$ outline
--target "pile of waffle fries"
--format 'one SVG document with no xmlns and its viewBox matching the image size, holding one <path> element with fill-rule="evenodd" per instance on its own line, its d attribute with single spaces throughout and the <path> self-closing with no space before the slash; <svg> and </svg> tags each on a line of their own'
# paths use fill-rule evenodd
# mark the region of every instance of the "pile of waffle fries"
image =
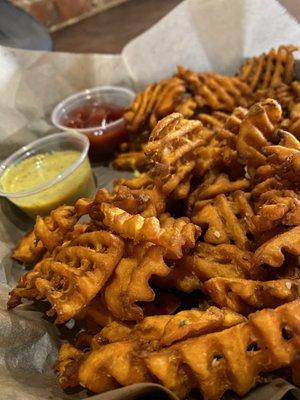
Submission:
<svg viewBox="0 0 300 400">
<path fill-rule="evenodd" d="M 122 154 L 115 162 L 119 167 L 144 168 L 148 170 L 133 179 L 115 181 L 113 192 L 100 188 L 93 199 L 81 199 L 73 206 L 61 206 L 45 218 L 38 217 L 34 229 L 23 238 L 13 252 L 14 259 L 32 266 L 9 295 L 8 308 L 13 309 L 24 299 L 48 301 L 51 307 L 47 313 L 57 324 L 64 324 L 73 318 L 81 328 L 71 343 L 62 344 L 55 368 L 62 388 L 83 387 L 97 393 L 140 382 L 158 382 L 184 399 L 195 388 L 208 400 L 218 400 L 229 389 L 242 396 L 258 383 L 267 381 L 276 372 L 300 385 L 300 272 L 298 259 L 300 255 L 300 82 L 295 80 L 293 52 L 297 49 L 290 44 L 247 61 L 236 77 L 205 73 L 198 73 L 179 67 L 176 76 L 151 85 L 138 95 L 125 116 L 132 135 L 131 152 Z"/>
</svg>

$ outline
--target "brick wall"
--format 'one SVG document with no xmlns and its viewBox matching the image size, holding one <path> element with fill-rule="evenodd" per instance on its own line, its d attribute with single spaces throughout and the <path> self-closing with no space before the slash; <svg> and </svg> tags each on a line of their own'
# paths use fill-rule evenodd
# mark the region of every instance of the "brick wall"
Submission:
<svg viewBox="0 0 300 400">
<path fill-rule="evenodd" d="M 52 31 L 59 29 L 70 24 L 75 23 L 80 20 L 89 16 L 120 4 L 128 0 L 10 0 L 16 5 L 26 10 L 38 20 Z"/>
</svg>

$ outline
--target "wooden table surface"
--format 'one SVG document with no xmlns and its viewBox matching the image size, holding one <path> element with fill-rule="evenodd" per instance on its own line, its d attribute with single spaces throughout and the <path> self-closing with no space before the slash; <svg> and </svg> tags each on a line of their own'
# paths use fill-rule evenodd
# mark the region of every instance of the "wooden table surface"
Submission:
<svg viewBox="0 0 300 400">
<path fill-rule="evenodd" d="M 180 0 L 131 0 L 127 2 L 79 22 L 76 24 L 53 33 L 52 37 L 55 51 L 61 51 L 83 53 L 120 53 L 122 49 L 129 41 L 149 28 L 182 1 Z"/>
</svg>

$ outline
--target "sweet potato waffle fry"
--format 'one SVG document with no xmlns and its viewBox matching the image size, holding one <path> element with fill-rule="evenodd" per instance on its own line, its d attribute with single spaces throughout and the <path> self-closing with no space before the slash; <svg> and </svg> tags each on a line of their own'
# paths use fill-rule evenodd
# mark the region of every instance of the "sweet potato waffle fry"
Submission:
<svg viewBox="0 0 300 400">
<path fill-rule="evenodd" d="M 150 85 L 138 95 L 125 114 L 130 140 L 121 146 L 123 152 L 114 162 L 115 167 L 143 170 L 139 176 L 115 182 L 112 190 L 99 189 L 94 198 L 78 200 L 74 206 L 64 206 L 52 211 L 49 217 L 38 218 L 33 230 L 24 236 L 11 255 L 14 259 L 32 265 L 33 269 L 25 274 L 10 295 L 7 307 L 14 308 L 24 299 L 47 301 L 52 306 L 47 315 L 56 316 L 56 323 L 65 323 L 72 317 L 80 331 L 70 342 L 62 345 L 56 365 L 59 383 L 64 388 L 82 387 L 98 393 L 139 382 L 161 383 L 182 398 L 186 398 L 192 389 L 198 390 L 205 400 L 219 400 L 228 389 L 242 396 L 257 384 L 271 378 L 270 372 L 281 375 L 283 369 L 289 372 L 295 384 L 299 384 L 300 334 L 300 141 L 300 82 L 295 80 L 293 53 L 296 47 L 288 45 L 247 61 L 235 77 L 191 71 L 180 66 L 175 76 Z"/>
</svg>

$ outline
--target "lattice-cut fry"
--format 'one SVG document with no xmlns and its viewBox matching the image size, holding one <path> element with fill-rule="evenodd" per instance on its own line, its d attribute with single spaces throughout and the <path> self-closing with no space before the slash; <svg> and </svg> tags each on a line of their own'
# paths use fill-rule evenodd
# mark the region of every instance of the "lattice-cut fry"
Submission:
<svg viewBox="0 0 300 400">
<path fill-rule="evenodd" d="M 208 106 L 213 110 L 217 110 L 232 111 L 237 106 L 247 106 L 247 102 L 246 98 L 251 92 L 249 87 L 247 84 L 237 77 L 233 77 L 210 73 L 199 73 L 186 69 L 180 65 L 178 68 L 177 76 L 184 80 L 188 88 L 193 94 L 195 99 L 200 107 Z"/>
<path fill-rule="evenodd" d="M 34 264 L 42 257 L 46 250 L 42 242 L 36 238 L 34 231 L 30 231 L 23 237 L 15 248 L 12 253 L 12 258 L 20 262 L 28 264 Z"/>
<path fill-rule="evenodd" d="M 204 311 L 197 309 L 182 311 L 174 315 L 165 315 L 146 317 L 140 322 L 133 326 L 126 325 L 118 322 L 114 322 L 103 329 L 99 334 L 101 338 L 109 342 L 132 340 L 150 341 L 153 342 L 155 347 L 163 347 L 168 346 L 175 342 L 187 339 L 188 338 L 222 330 L 238 324 L 245 321 L 244 317 L 228 309 L 220 309 L 216 307 L 210 307 Z"/>
<path fill-rule="evenodd" d="M 136 170 L 141 171 L 145 170 L 150 166 L 149 162 L 146 157 L 143 150 L 141 151 L 135 151 L 123 153 L 118 154 L 118 155 L 114 160 L 112 164 L 114 169 L 121 170 L 134 171 Z"/>
<path fill-rule="evenodd" d="M 217 196 L 207 204 L 197 211 L 191 218 L 194 223 L 204 228 L 208 227 L 204 234 L 204 240 L 209 243 L 216 244 L 229 243 L 233 242 L 241 249 L 247 249 L 251 247 L 251 240 L 247 237 L 255 233 L 255 227 L 252 221 L 254 214 L 251 204 L 249 202 L 248 197 L 243 191 L 237 191 L 228 196 L 222 194 Z"/>
<path fill-rule="evenodd" d="M 277 135 L 281 138 L 277 145 L 271 145 L 267 146 L 263 149 L 265 154 L 267 155 L 267 161 L 273 170 L 280 178 L 289 180 L 299 187 L 300 163 L 300 143 L 298 139 L 288 132 L 284 131 L 279 131 Z"/>
<path fill-rule="evenodd" d="M 127 258 L 123 258 L 117 267 L 111 281 L 106 288 L 105 293 L 105 301 L 108 308 L 115 317 L 120 320 L 141 320 L 143 317 L 143 311 L 141 307 L 135 303 L 139 302 L 149 302 L 154 300 L 155 294 L 149 284 L 149 279 L 154 275 L 161 276 L 165 276 L 169 273 L 169 269 L 165 263 L 163 258 L 164 250 L 160 247 L 149 244 L 135 246 L 132 256 Z"/>
<path fill-rule="evenodd" d="M 283 304 L 300 298 L 300 280 L 284 279 L 263 282 L 243 279 L 217 277 L 209 280 L 204 283 L 203 288 L 210 296 L 215 304 L 221 307 L 227 307 L 236 312 L 246 315 L 259 309 L 266 308 L 275 308 Z"/>
<path fill-rule="evenodd" d="M 186 199 L 188 196 L 190 192 L 191 187 L 191 183 L 192 175 L 190 174 L 185 177 L 172 192 L 172 199 L 177 200 L 182 199 Z"/>
<path fill-rule="evenodd" d="M 291 366 L 299 356 L 299 318 L 300 304 L 298 300 L 282 306 L 274 310 L 263 310 L 250 315 L 250 321 L 222 331 L 186 341 L 175 345 L 168 349 L 150 354 L 145 360 L 150 372 L 157 378 L 159 382 L 173 391 L 181 398 L 185 398 L 191 388 L 198 388 L 205 399 L 212 400 L 219 400 L 227 390 L 232 390 L 241 396 L 248 392 L 255 385 L 260 382 L 260 374 Z"/>
<path fill-rule="evenodd" d="M 274 134 L 281 117 L 281 106 L 274 100 L 268 99 L 261 103 L 258 103 L 251 107 L 247 115 L 243 120 L 241 124 L 237 141 L 237 148 L 239 156 L 243 163 L 247 165 L 249 176 L 253 174 L 252 170 L 266 163 L 266 156 L 262 153 L 262 148 L 270 144 L 269 139 Z"/>
<path fill-rule="evenodd" d="M 164 216 L 162 222 L 155 217 L 143 217 L 139 214 L 135 215 L 130 214 L 119 208 L 113 206 L 104 202 L 101 207 L 104 217 L 103 223 L 110 229 L 124 238 L 132 239 L 136 242 L 144 242 L 148 241 L 164 248 L 166 252 L 166 257 L 173 259 L 180 258 L 184 249 L 189 249 L 193 247 L 200 230 L 197 226 L 189 222 L 189 219 L 184 217 L 176 219 Z"/>
<path fill-rule="evenodd" d="M 173 112 L 180 103 L 184 92 L 185 92 L 185 85 L 182 79 L 176 77 L 169 79 L 165 79 L 155 84 L 148 85 L 145 90 L 137 95 L 134 101 L 129 108 L 124 114 L 127 129 L 132 132 L 136 132 L 145 129 L 153 128 L 157 124 L 158 120 Z"/>
<path fill-rule="evenodd" d="M 188 201 L 188 209 L 193 211 L 191 213 L 196 214 L 198 209 L 201 209 L 205 203 L 205 200 L 211 199 L 215 197 L 220 194 L 225 194 L 239 190 L 244 190 L 249 188 L 250 182 L 246 178 L 238 179 L 240 180 L 231 181 L 227 174 L 220 173 L 217 171 L 212 170 L 204 177 L 204 181 L 190 194 Z"/>
<path fill-rule="evenodd" d="M 239 249 L 237 246 L 229 244 L 223 244 L 215 246 L 205 243 L 198 243 L 192 254 L 186 255 L 176 263 L 175 267 L 171 269 L 170 274 L 165 278 L 159 281 L 160 285 L 165 285 L 176 288 L 181 291 L 189 293 L 198 289 L 202 289 L 203 283 L 209 279 L 216 277 L 255 279 L 263 279 L 265 276 L 265 271 L 262 269 L 253 265 L 252 258 L 252 253 Z"/>
<path fill-rule="evenodd" d="M 197 117 L 202 123 L 204 127 L 205 127 L 211 130 L 215 131 L 223 128 L 228 118 L 228 114 L 224 112 L 219 111 L 215 111 L 210 114 L 204 113 L 200 113 Z"/>
<path fill-rule="evenodd" d="M 154 165 L 152 172 L 156 182 L 157 186 L 161 186 L 162 192 L 169 194 L 179 185 L 192 170 L 195 164 L 194 160 L 196 156 L 194 150 L 198 147 L 206 142 L 207 136 L 203 130 L 202 124 L 198 121 L 184 119 L 182 115 L 178 113 L 173 113 L 160 121 L 153 130 L 150 136 L 149 141 L 145 147 L 145 155 L 150 158 Z"/>
<path fill-rule="evenodd" d="M 233 110 L 233 111 L 230 116 L 228 116 L 225 123 L 224 128 L 228 130 L 232 133 L 237 135 L 239 132 L 240 127 L 241 123 L 246 116 L 249 110 L 243 107 L 238 107 Z"/>
<path fill-rule="evenodd" d="M 59 384 L 63 390 L 64 389 L 79 386 L 78 375 L 78 369 L 80 365 L 84 358 L 84 352 L 69 344 L 64 343 L 60 348 L 57 360 L 54 367 L 57 374 Z"/>
<path fill-rule="evenodd" d="M 177 343 L 166 349 L 152 352 L 150 347 L 140 342 L 126 341 L 107 344 L 88 353 L 78 369 L 78 380 L 82 386 L 98 393 L 121 386 L 129 385 L 134 383 L 155 381 L 162 384 L 171 390 L 181 398 L 185 398 L 193 388 L 199 389 L 204 398 L 210 400 L 219 400 L 226 391 L 232 390 L 241 396 L 248 392 L 251 388 L 260 382 L 262 374 L 293 366 L 299 358 L 300 350 L 299 346 L 300 336 L 299 328 L 300 320 L 300 301 L 294 301 L 272 310 L 265 309 L 249 316 L 249 321 L 221 331 L 204 335 Z"/>
<path fill-rule="evenodd" d="M 133 189 L 152 188 L 154 185 L 154 181 L 153 179 L 148 172 L 145 172 L 140 174 L 136 177 L 129 179 L 120 179 L 114 182 L 114 191 L 117 191 L 119 186 L 126 186 L 129 188 L 135 190 Z"/>
<path fill-rule="evenodd" d="M 236 147 L 236 142 L 237 138 L 235 134 L 226 129 L 223 129 L 216 132 L 206 131 L 207 140 L 205 144 L 197 148 L 195 152 L 197 156 L 196 163 L 193 172 L 194 175 L 204 176 L 205 174 L 213 169 L 228 170 L 232 172 L 240 172 L 241 166 L 238 162 Z"/>
<path fill-rule="evenodd" d="M 253 91 L 260 89 L 273 88 L 283 84 L 290 84 L 294 78 L 294 71 L 295 61 L 292 53 L 298 49 L 296 46 L 290 45 L 283 45 L 278 48 L 278 50 L 272 49 L 268 53 L 264 53 L 257 57 L 250 58 L 240 69 L 239 78 L 248 84 Z"/>
<path fill-rule="evenodd" d="M 300 224 L 300 195 L 290 190 L 270 190 L 261 194 L 258 202 L 256 204 L 257 212 L 253 218 L 253 222 L 258 232 L 262 232 L 273 229 L 277 226 L 282 225 L 295 226 Z"/>
<path fill-rule="evenodd" d="M 194 115 L 195 111 L 197 107 L 197 104 L 193 97 L 187 96 L 185 96 L 180 103 L 175 109 L 174 112 L 182 114 L 184 117 L 185 118 L 191 119 Z"/>
<path fill-rule="evenodd" d="M 143 351 L 142 344 L 130 341 L 123 341 L 110 344 L 101 347 L 91 352 L 86 359 L 81 365 L 78 373 L 79 381 L 81 385 L 96 393 L 100 393 L 117 388 L 121 386 L 126 386 L 135 383 L 151 381 L 151 377 L 143 361 L 139 356 L 139 352 Z M 145 345 L 144 352 L 147 348 Z"/>
<path fill-rule="evenodd" d="M 88 303 L 86 307 L 83 308 L 81 312 L 76 315 L 76 320 L 82 320 L 85 322 L 85 326 L 89 327 L 91 326 L 98 327 L 98 330 L 114 321 L 115 319 L 114 317 L 108 309 L 102 297 L 100 296 L 96 296 Z"/>
<path fill-rule="evenodd" d="M 104 202 L 115 206 L 131 214 L 139 214 L 143 217 L 155 217 L 160 215 L 164 212 L 166 204 L 166 196 L 162 193 L 160 189 L 153 185 L 145 188 L 137 189 L 132 189 L 124 185 L 118 184 L 113 193 L 109 192 L 105 187 L 98 190 L 93 200 L 80 199 L 77 201 L 75 206 L 78 214 L 81 215 L 89 214 L 92 220 L 101 222 L 103 218 L 101 207 Z"/>
<path fill-rule="evenodd" d="M 50 212 L 50 216 L 43 218 L 38 215 L 34 228 L 34 232 L 37 239 L 41 241 L 48 251 L 49 249 L 50 253 L 54 248 L 62 244 L 65 234 L 73 229 L 79 218 L 76 214 L 75 208 L 72 206 L 62 206 Z"/>
<path fill-rule="evenodd" d="M 76 215 L 74 206 L 68 206 L 64 205 L 59 207 L 51 212 L 49 216 L 43 218 L 38 216 L 33 230 L 23 237 L 11 254 L 13 258 L 21 262 L 32 264 L 38 261 L 47 250 L 51 252 L 55 247 L 61 245 L 63 242 L 67 233 L 72 231 L 79 218 L 80 217 Z"/>
<path fill-rule="evenodd" d="M 261 245 L 256 251 L 254 257 L 254 261 L 255 265 L 261 265 L 266 264 L 272 267 L 279 267 L 283 265 L 285 257 L 283 252 L 298 256 L 300 255 L 300 225 L 293 228 L 275 236 Z"/>
<path fill-rule="evenodd" d="M 252 315 L 249 323 L 241 324 L 222 332 L 208 335 L 195 339 L 188 340 L 185 344 L 151 355 L 147 360 L 147 365 L 152 373 L 166 386 L 182 397 L 189 391 L 190 387 L 198 387 L 205 398 L 211 400 L 220 399 L 223 393 L 229 389 L 234 391 L 241 396 L 246 393 L 249 389 L 259 382 L 259 373 L 272 371 L 285 366 L 290 366 L 299 355 L 299 331 L 297 327 L 300 318 L 293 318 L 293 312 L 299 312 L 299 302 L 294 302 L 278 308 L 275 312 L 270 310 L 264 310 Z M 289 329 L 293 335 L 290 340 L 285 339 L 282 333 L 282 321 L 288 321 Z M 177 359 L 172 363 L 166 358 L 176 351 Z M 189 374 L 183 370 L 182 364 L 187 365 Z M 196 381 L 192 381 L 188 376 L 192 376 Z"/>
<path fill-rule="evenodd" d="M 58 247 L 50 257 L 41 261 L 29 272 L 22 277 L 17 287 L 11 292 L 8 304 L 8 308 L 16 307 L 20 303 L 22 298 L 28 298 L 47 299 L 53 307 L 48 311 L 48 315 L 53 315 L 57 314 L 56 323 L 62 323 L 70 319 L 82 310 L 96 295 L 106 282 L 123 255 L 123 241 L 111 233 L 103 231 L 98 231 L 83 234 L 66 245 L 62 247 Z"/>
<path fill-rule="evenodd" d="M 290 116 L 290 108 L 292 107 L 295 100 L 295 95 L 292 89 L 289 85 L 282 84 L 274 88 L 270 88 L 262 89 L 257 90 L 253 96 L 253 100 L 251 105 L 256 103 L 261 102 L 269 98 L 276 100 L 282 108 L 283 114 L 285 116 Z"/>
</svg>

